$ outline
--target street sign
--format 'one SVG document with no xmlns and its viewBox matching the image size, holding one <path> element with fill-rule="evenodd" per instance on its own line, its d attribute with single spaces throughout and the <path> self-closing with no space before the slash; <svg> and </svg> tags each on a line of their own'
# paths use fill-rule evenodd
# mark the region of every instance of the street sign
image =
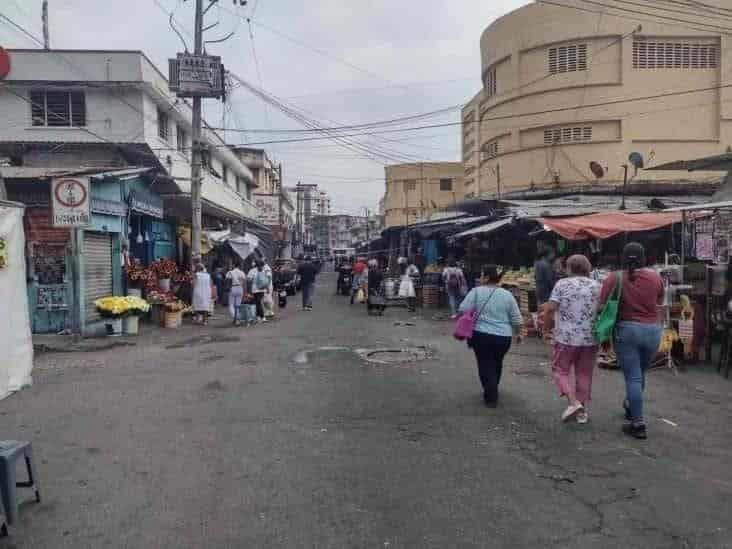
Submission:
<svg viewBox="0 0 732 549">
<path fill-rule="evenodd" d="M 64 177 L 51 180 L 52 226 L 57 227 L 86 227 L 91 224 L 90 195 L 90 182 L 88 177 Z"/>
<path fill-rule="evenodd" d="M 223 65 L 219 56 L 199 55 L 184 53 L 178 53 L 176 59 L 169 59 L 169 89 L 180 97 L 205 97 L 218 98 L 224 95 Z"/>
</svg>

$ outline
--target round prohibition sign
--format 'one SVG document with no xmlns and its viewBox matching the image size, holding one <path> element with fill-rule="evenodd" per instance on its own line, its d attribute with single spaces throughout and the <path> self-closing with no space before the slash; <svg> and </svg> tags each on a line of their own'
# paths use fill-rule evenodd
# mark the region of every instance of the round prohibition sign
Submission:
<svg viewBox="0 0 732 549">
<path fill-rule="evenodd" d="M 77 207 L 85 203 L 87 199 L 87 193 L 86 189 L 79 181 L 71 179 L 65 179 L 57 182 L 54 190 L 54 194 L 58 202 L 64 206 L 71 208 Z"/>
</svg>

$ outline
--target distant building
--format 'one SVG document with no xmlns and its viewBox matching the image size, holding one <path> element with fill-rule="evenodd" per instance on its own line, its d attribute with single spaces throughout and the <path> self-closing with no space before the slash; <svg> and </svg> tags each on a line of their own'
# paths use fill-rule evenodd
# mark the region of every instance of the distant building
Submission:
<svg viewBox="0 0 732 549">
<path fill-rule="evenodd" d="M 316 216 L 330 216 L 331 208 L 330 198 L 326 191 L 320 190 L 317 184 L 307 184 L 299 183 L 297 186 L 288 188 L 295 201 L 295 241 L 298 246 L 302 247 L 315 245 L 314 226 L 313 221 Z"/>
<path fill-rule="evenodd" d="M 717 11 L 729 8 L 729 0 L 708 0 L 709 7 L 688 10 L 683 16 L 685 24 L 671 21 L 669 2 L 642 2 L 642 12 L 625 7 L 623 14 L 594 12 L 584 0 L 564 0 L 560 3 L 535 1 L 495 20 L 480 37 L 482 83 L 479 91 L 462 110 L 462 140 L 466 195 L 494 195 L 514 190 L 571 187 L 591 183 L 622 184 L 630 153 L 639 152 L 648 166 L 723 153 L 732 141 L 732 91 L 724 85 L 731 55 L 726 32 L 709 23 L 719 21 Z M 637 172 L 631 164 L 629 172 L 635 183 L 663 180 L 681 182 L 709 179 L 710 172 L 680 173 L 660 171 Z"/>
<path fill-rule="evenodd" d="M 367 234 L 371 237 L 378 236 L 378 233 L 372 233 L 369 228 L 367 232 L 367 220 L 365 217 L 341 214 L 325 216 L 317 216 L 313 218 L 314 236 L 314 240 L 319 250 L 325 250 L 329 251 L 340 248 L 354 248 L 359 244 L 366 241 Z"/>
<path fill-rule="evenodd" d="M 435 162 L 431 163 L 415 163 L 385 166 L 386 188 L 384 199 L 384 222 L 385 228 L 415 223 L 435 211 L 456 203 L 464 197 L 464 168 L 462 162 Z"/>
</svg>

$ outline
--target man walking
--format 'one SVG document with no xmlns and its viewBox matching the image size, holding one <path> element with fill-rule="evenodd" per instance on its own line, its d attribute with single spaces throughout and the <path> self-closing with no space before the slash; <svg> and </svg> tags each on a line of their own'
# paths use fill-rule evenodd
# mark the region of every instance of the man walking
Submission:
<svg viewBox="0 0 732 549">
<path fill-rule="evenodd" d="M 317 267 L 312 262 L 310 256 L 306 256 L 304 262 L 301 263 L 298 268 L 298 273 L 301 279 L 302 295 L 302 305 L 304 311 L 312 311 L 312 300 L 314 291 L 315 281 L 318 271 Z"/>
</svg>

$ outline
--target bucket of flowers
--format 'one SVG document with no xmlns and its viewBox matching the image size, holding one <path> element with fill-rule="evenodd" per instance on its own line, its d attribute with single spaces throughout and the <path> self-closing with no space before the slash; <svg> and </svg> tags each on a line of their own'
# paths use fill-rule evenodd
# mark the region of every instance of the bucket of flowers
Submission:
<svg viewBox="0 0 732 549">
<path fill-rule="evenodd" d="M 168 291 L 170 290 L 170 283 L 171 279 L 177 272 L 177 266 L 175 262 L 169 259 L 161 258 L 151 263 L 150 270 L 157 276 L 158 285 L 161 290 Z"/>
<path fill-rule="evenodd" d="M 149 311 L 150 306 L 146 301 L 141 298 L 134 296 L 109 296 L 95 300 L 95 306 L 101 316 L 107 319 L 106 324 L 107 334 L 111 336 L 118 336 L 122 334 L 122 329 L 123 320 L 125 320 L 128 329 L 124 333 L 137 333 L 139 328 L 139 316 Z"/>
</svg>

